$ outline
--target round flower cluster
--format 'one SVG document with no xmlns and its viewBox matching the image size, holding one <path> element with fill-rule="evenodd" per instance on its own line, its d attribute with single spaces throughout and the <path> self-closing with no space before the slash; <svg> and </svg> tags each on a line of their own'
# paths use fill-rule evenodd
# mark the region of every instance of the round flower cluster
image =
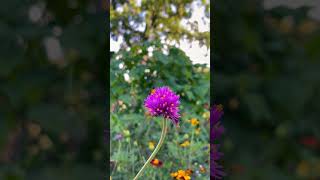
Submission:
<svg viewBox="0 0 320 180">
<path fill-rule="evenodd" d="M 179 99 L 179 95 L 175 94 L 169 87 L 163 86 L 165 87 L 161 87 L 153 89 L 150 94 L 145 100 L 144 105 L 152 116 L 162 116 L 165 118 L 169 119 L 176 125 L 178 125 L 180 116 L 179 113 L 179 107 L 180 103 Z"/>
</svg>

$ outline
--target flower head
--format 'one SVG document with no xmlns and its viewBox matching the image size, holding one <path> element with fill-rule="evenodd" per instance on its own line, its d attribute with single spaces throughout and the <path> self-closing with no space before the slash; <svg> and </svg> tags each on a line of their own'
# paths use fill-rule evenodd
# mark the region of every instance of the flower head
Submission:
<svg viewBox="0 0 320 180">
<path fill-rule="evenodd" d="M 177 180 L 189 180 L 191 179 L 190 174 L 191 176 L 193 172 L 191 171 L 193 170 L 187 169 L 186 171 L 182 170 L 179 170 L 176 172 L 171 173 L 171 177 L 172 177 Z"/>
<path fill-rule="evenodd" d="M 153 150 L 155 147 L 155 143 L 151 141 L 148 143 L 148 145 L 150 150 Z"/>
<path fill-rule="evenodd" d="M 179 111 L 179 107 L 180 103 L 179 99 L 179 95 L 175 94 L 169 87 L 163 86 L 165 87 L 161 87 L 153 89 L 150 94 L 145 100 L 144 102 L 144 106 L 148 109 L 149 113 L 153 116 L 162 116 L 165 118 L 169 119 L 176 125 L 178 125 L 180 116 Z"/>
<path fill-rule="evenodd" d="M 220 119 L 224 113 L 222 105 L 214 105 L 212 109 L 211 108 L 210 121 L 210 176 L 214 178 L 215 179 L 222 179 L 222 177 L 226 175 L 223 171 L 223 167 L 217 163 L 218 159 L 219 161 L 223 155 L 223 153 L 219 152 L 219 149 L 220 145 L 218 144 L 214 144 L 214 142 L 221 136 L 224 131 L 224 127 L 220 124 Z"/>
<path fill-rule="evenodd" d="M 199 123 L 198 119 L 194 118 L 190 119 L 189 121 L 192 126 L 196 126 L 200 124 Z"/>
<path fill-rule="evenodd" d="M 194 172 L 190 169 L 186 169 L 185 172 L 187 175 L 192 175 L 193 173 Z"/>
<path fill-rule="evenodd" d="M 161 167 L 163 163 L 163 162 L 156 158 L 154 159 L 150 162 L 154 167 Z"/>
<path fill-rule="evenodd" d="M 222 105 L 214 105 L 212 109 L 211 108 L 210 121 L 210 139 L 211 143 L 215 143 L 213 142 L 218 139 L 223 133 L 224 132 L 224 128 L 220 123 L 220 119 L 222 116 L 224 114 Z"/>
<path fill-rule="evenodd" d="M 190 141 L 187 140 L 185 141 L 179 145 L 182 147 L 186 147 L 190 146 Z"/>
</svg>

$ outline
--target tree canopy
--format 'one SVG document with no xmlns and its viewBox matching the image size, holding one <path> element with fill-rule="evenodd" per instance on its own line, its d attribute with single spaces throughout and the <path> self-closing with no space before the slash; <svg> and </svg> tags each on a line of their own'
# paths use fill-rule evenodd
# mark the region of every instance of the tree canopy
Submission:
<svg viewBox="0 0 320 180">
<path fill-rule="evenodd" d="M 190 21 L 194 8 L 198 8 L 202 7 L 208 19 L 209 18 L 210 6 L 210 2 L 205 0 L 194 1 L 192 0 L 178 0 L 180 1 L 172 0 L 122 0 L 116 1 L 112 0 L 110 8 L 110 16 L 111 38 L 118 39 L 121 35 L 124 39 L 125 45 L 129 46 L 134 43 L 155 40 L 162 38 L 166 40 L 175 41 L 178 43 L 183 38 L 191 41 L 195 40 L 199 41 L 202 45 L 210 46 L 210 32 L 203 32 L 199 31 L 196 21 Z M 185 25 L 181 23 L 185 21 Z"/>
</svg>

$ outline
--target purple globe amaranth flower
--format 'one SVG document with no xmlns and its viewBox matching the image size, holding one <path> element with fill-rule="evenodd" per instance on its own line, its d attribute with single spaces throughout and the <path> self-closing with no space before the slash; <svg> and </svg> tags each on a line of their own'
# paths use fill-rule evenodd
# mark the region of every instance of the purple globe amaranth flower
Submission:
<svg viewBox="0 0 320 180">
<path fill-rule="evenodd" d="M 226 175 L 225 174 L 221 165 L 219 165 L 217 161 L 220 160 L 223 155 L 223 153 L 219 152 L 219 149 L 220 145 L 215 143 L 221 136 L 224 132 L 224 127 L 220 124 L 220 120 L 223 114 L 224 114 L 222 105 L 215 105 L 211 108 L 210 119 L 210 174 L 211 178 L 216 179 L 222 179 L 222 177 Z"/>
<path fill-rule="evenodd" d="M 223 153 L 219 152 L 219 149 L 220 145 L 218 144 L 211 144 L 210 151 L 210 177 L 212 177 L 214 179 L 221 179 L 226 175 L 224 171 L 223 170 L 223 166 L 217 163 L 219 162 L 216 161 L 220 160 L 223 155 Z"/>
<path fill-rule="evenodd" d="M 180 99 L 179 95 L 175 94 L 169 87 L 165 86 L 164 87 L 160 87 L 153 89 L 144 102 L 144 106 L 148 109 L 149 113 L 153 116 L 162 116 L 165 118 L 169 119 L 176 125 L 178 125 L 180 116 L 179 111 L 179 107 L 180 103 L 179 99 Z"/>
<path fill-rule="evenodd" d="M 223 106 L 221 105 L 215 105 L 211 108 L 210 117 L 210 143 L 214 143 L 224 132 L 224 127 L 220 124 L 220 120 L 223 114 L 224 114 L 223 110 Z"/>
</svg>

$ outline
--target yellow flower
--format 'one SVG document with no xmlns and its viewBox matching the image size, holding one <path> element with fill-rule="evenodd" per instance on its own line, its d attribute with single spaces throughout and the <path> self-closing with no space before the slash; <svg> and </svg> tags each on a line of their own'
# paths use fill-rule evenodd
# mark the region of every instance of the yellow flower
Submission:
<svg viewBox="0 0 320 180">
<path fill-rule="evenodd" d="M 156 147 L 155 146 L 154 142 L 151 141 L 147 144 L 149 145 L 149 149 L 152 150 Z"/>
<path fill-rule="evenodd" d="M 202 116 L 205 120 L 206 119 L 210 117 L 210 113 L 211 112 L 207 111 L 203 113 Z"/>
<path fill-rule="evenodd" d="M 170 174 L 171 176 L 172 177 L 178 180 L 189 180 L 191 179 L 190 175 L 192 174 L 192 171 L 188 169 L 189 170 L 183 171 L 185 170 L 179 170 L 176 172 L 174 172 Z"/>
<path fill-rule="evenodd" d="M 187 140 L 185 141 L 181 144 L 179 145 L 182 147 L 186 147 L 190 146 L 190 142 L 191 141 Z"/>
<path fill-rule="evenodd" d="M 200 123 L 199 122 L 196 118 L 192 118 L 192 119 L 188 121 L 190 122 L 192 126 L 196 126 Z"/>
<path fill-rule="evenodd" d="M 200 134 L 200 130 L 202 129 L 198 128 L 195 130 L 195 134 L 198 135 Z"/>
</svg>

